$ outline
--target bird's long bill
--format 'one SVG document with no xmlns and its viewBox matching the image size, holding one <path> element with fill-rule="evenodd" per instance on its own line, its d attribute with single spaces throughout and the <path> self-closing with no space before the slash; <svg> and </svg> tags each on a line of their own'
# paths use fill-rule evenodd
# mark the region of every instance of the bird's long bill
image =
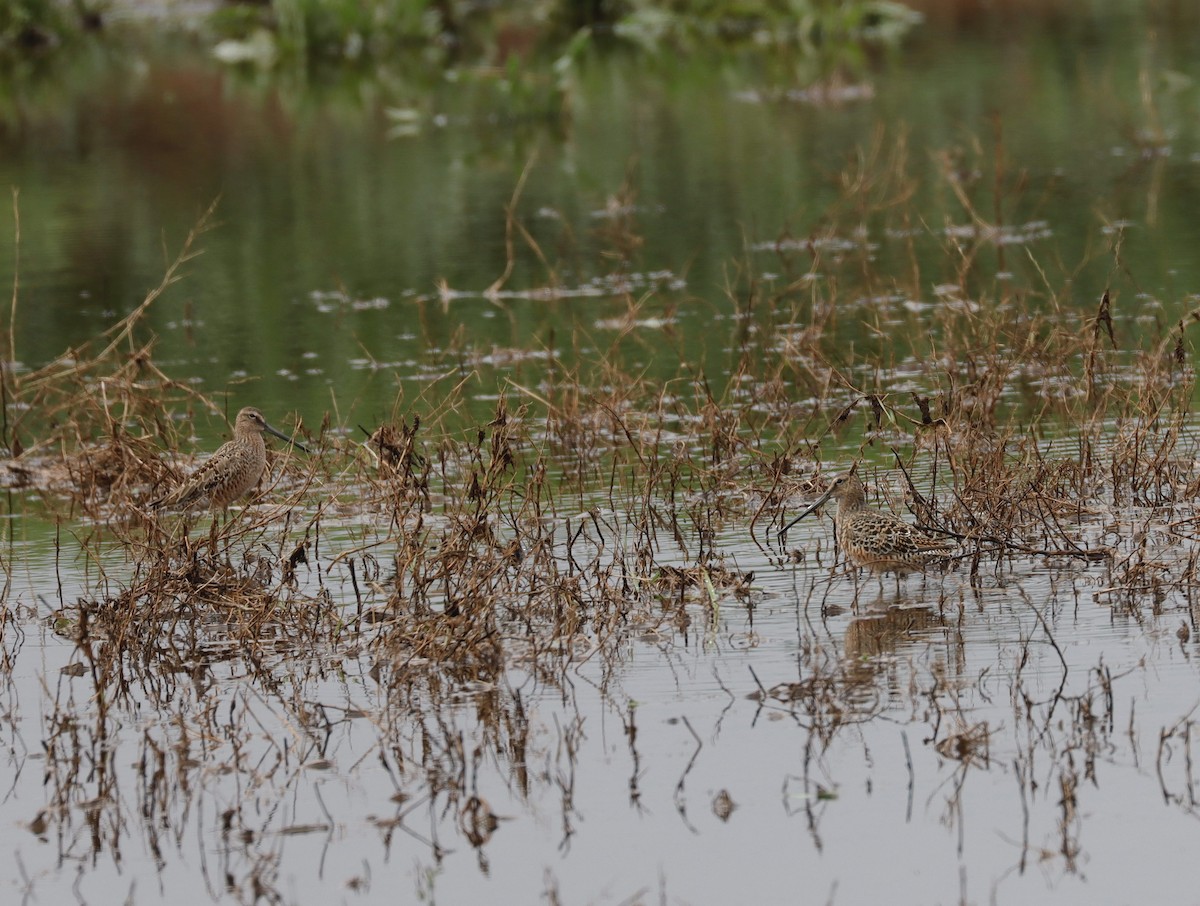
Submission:
<svg viewBox="0 0 1200 906">
<path fill-rule="evenodd" d="M 270 425 L 264 422 L 264 426 L 266 431 L 276 437 L 290 444 L 305 453 L 311 452 L 303 444 L 288 435 L 281 432 Z"/>
<path fill-rule="evenodd" d="M 818 509 L 828 500 L 834 490 L 832 485 L 825 493 L 790 522 L 779 531 L 779 536 L 782 540 L 788 531 L 798 522 Z"/>
</svg>

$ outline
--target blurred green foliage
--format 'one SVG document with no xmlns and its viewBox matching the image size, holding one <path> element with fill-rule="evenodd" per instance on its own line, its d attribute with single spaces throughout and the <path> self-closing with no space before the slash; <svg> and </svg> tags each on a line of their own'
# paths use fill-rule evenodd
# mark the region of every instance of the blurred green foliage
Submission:
<svg viewBox="0 0 1200 906">
<path fill-rule="evenodd" d="M 279 56 L 310 60 L 380 58 L 400 48 L 418 45 L 438 51 L 448 62 L 465 57 L 492 59 L 535 53 L 557 57 L 580 30 L 652 51 L 680 46 L 703 40 L 750 40 L 760 43 L 817 44 L 834 41 L 896 41 L 921 17 L 903 4 L 889 0 L 528 0 L 522 3 L 492 4 L 446 0 L 276 0 L 268 6 L 225 9 L 215 19 L 229 39 L 238 40 L 264 28 L 278 40 Z"/>
<path fill-rule="evenodd" d="M 0 6 L 0 49 L 6 53 L 27 52 L 59 44 L 72 27 L 64 7 L 55 0 L 5 0 Z"/>
<path fill-rule="evenodd" d="M 330 63 L 379 64 L 398 54 L 418 49 L 432 62 L 447 66 L 467 62 L 503 65 L 510 57 L 558 60 L 583 34 L 590 40 L 629 45 L 647 52 L 688 49 L 703 43 L 748 41 L 758 45 L 784 44 L 813 47 L 834 42 L 894 42 L 921 19 L 918 14 L 896 0 L 524 0 L 507 4 L 476 0 L 270 0 L 266 2 L 222 2 L 204 20 L 219 59 L 266 69 L 289 63 L 317 66 Z M 108 0 L 3 0 L 0 4 L 0 51 L 13 58 L 60 47 L 84 31 L 101 29 Z M 123 28 L 162 30 L 192 30 L 197 23 L 161 0 L 145 0 L 139 16 L 122 15 Z"/>
</svg>

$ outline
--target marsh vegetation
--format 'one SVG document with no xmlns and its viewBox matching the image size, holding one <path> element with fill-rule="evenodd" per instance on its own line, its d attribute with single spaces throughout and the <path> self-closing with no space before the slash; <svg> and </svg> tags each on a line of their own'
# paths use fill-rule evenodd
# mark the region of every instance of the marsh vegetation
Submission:
<svg viewBox="0 0 1200 906">
<path fill-rule="evenodd" d="M 134 146 L 106 184 L 74 183 L 76 220 L 35 174 L 44 137 L 85 121 L 66 87 L 13 133 L 10 303 L 5 317 L 1 477 L 6 490 L 0 712 L 9 782 L 3 808 L 7 890 L 15 900 L 289 903 L 419 901 L 677 902 L 1146 900 L 1178 890 L 1198 831 L 1191 751 L 1195 716 L 1200 458 L 1194 362 L 1200 293 L 1187 217 L 1200 178 L 1189 60 L 1114 55 L 1077 64 L 1088 75 L 1050 119 L 1107 80 L 1119 99 L 1073 115 L 1120 118 L 1117 143 L 1099 150 L 1021 124 L 1016 103 L 946 132 L 913 128 L 924 100 L 895 115 L 882 69 L 805 80 L 729 67 L 719 102 L 709 76 L 679 64 L 698 87 L 647 100 L 664 75 L 590 58 L 573 77 L 571 114 L 537 122 L 447 113 L 463 96 L 288 107 L 292 88 L 219 82 L 158 64 L 159 82 L 109 99 L 161 137 L 180 106 L 235 135 L 264 109 L 274 112 L 237 153 L 119 141 L 108 122 L 89 125 L 102 159 Z M 955 549 L 950 565 L 898 580 L 857 573 L 838 553 L 828 519 L 805 518 L 780 542 L 777 532 L 855 461 L 872 505 L 934 530 Z M 222 512 L 177 513 L 152 506 L 200 465 L 248 404 L 308 450 L 272 441 L 261 486 Z M 597 99 L 621 103 L 643 155 L 590 145 L 614 116 Z M 648 109 L 695 127 L 684 142 L 660 134 Z M 149 187 L 173 186 L 178 204 L 152 221 Z M 710 138 L 732 169 L 677 151 Z M 130 188 L 118 234 L 110 195 Z M 1127 23 L 1095 17 L 1112 45 Z M 213 84 L 250 94 L 214 101 Z M 273 183 L 282 160 L 299 179 Z M 801 148 L 814 165 L 787 169 Z"/>
</svg>

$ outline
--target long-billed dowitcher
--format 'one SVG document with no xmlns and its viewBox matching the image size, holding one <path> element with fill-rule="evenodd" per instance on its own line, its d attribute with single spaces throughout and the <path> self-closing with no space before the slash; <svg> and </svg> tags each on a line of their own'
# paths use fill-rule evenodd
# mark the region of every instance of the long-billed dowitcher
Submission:
<svg viewBox="0 0 1200 906">
<path fill-rule="evenodd" d="M 921 570 L 930 563 L 950 557 L 953 552 L 948 544 L 889 514 L 878 512 L 867 507 L 863 485 L 853 470 L 834 479 L 827 491 L 779 532 L 781 541 L 792 526 L 821 507 L 831 497 L 838 503 L 834 521 L 839 545 L 846 556 L 854 565 L 880 571 L 894 570 L 899 573 Z"/>
<path fill-rule="evenodd" d="M 150 505 L 155 508 L 188 509 L 208 508 L 215 510 L 223 509 L 255 487 L 259 482 L 266 467 L 266 451 L 263 433 L 269 433 L 306 452 L 307 448 L 270 425 L 258 409 L 247 406 L 239 412 L 235 421 L 233 438 L 225 443 L 179 487 Z"/>
</svg>

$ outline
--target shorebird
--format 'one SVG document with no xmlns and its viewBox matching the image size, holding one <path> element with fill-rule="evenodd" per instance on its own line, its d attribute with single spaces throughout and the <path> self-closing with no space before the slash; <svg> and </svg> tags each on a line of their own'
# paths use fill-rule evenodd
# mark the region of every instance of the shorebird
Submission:
<svg viewBox="0 0 1200 906">
<path fill-rule="evenodd" d="M 855 566 L 866 567 L 879 572 L 893 570 L 899 574 L 921 570 L 930 563 L 950 557 L 953 552 L 948 544 L 893 516 L 867 508 L 863 485 L 852 468 L 848 473 L 838 475 L 824 494 L 779 532 L 781 542 L 792 526 L 821 507 L 831 497 L 838 503 L 834 521 L 838 542 L 844 554 Z"/>
<path fill-rule="evenodd" d="M 233 438 L 225 443 L 179 487 L 163 497 L 151 503 L 151 507 L 187 510 L 208 508 L 214 510 L 222 510 L 251 490 L 258 484 L 266 467 L 266 451 L 263 433 L 269 433 L 308 453 L 307 448 L 268 424 L 261 412 L 254 407 L 246 407 L 239 412 L 235 421 Z"/>
</svg>

